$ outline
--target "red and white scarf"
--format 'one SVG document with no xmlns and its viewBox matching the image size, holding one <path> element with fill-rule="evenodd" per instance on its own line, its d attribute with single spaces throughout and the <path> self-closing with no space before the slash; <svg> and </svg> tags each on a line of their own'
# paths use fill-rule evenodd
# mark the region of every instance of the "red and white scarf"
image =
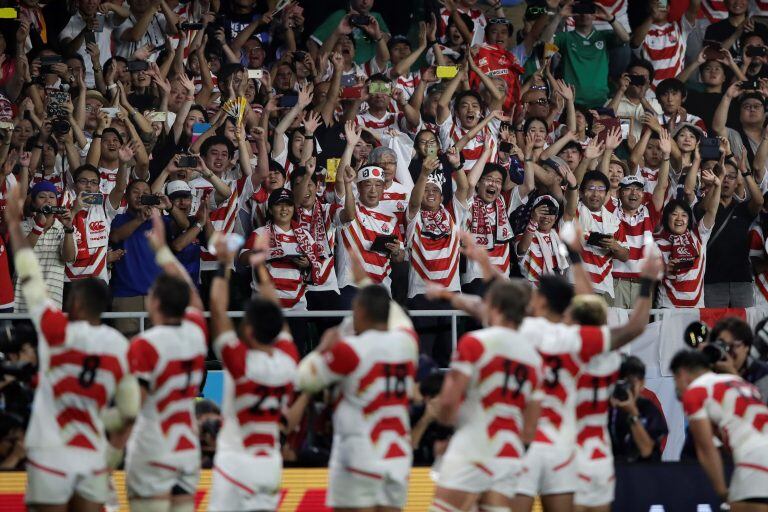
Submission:
<svg viewBox="0 0 768 512">
<path fill-rule="evenodd" d="M 445 207 L 441 205 L 437 210 L 433 211 L 421 210 L 422 228 L 422 235 L 431 239 L 439 239 L 450 235 L 451 229 L 450 217 Z"/>
<path fill-rule="evenodd" d="M 506 213 L 506 206 L 501 197 L 497 198 L 493 203 L 486 204 L 479 197 L 475 196 L 471 210 L 471 221 L 470 232 L 475 235 L 494 235 L 492 236 L 485 236 L 485 244 L 488 249 L 492 249 L 495 244 L 504 243 L 508 241 L 514 235 Z M 491 215 L 495 209 L 496 215 L 496 220 L 495 233 L 491 219 Z"/>
<path fill-rule="evenodd" d="M 321 246 L 317 243 L 313 243 L 310 234 L 300 225 L 298 221 L 292 220 L 291 225 L 297 243 L 303 256 L 307 257 L 310 263 L 310 272 L 312 283 L 319 283 L 321 279 L 322 261 L 325 257 Z M 283 249 L 280 241 L 275 232 L 274 225 L 270 220 L 267 225 L 269 235 L 270 243 L 268 259 L 275 259 L 290 255 L 286 255 Z"/>
</svg>

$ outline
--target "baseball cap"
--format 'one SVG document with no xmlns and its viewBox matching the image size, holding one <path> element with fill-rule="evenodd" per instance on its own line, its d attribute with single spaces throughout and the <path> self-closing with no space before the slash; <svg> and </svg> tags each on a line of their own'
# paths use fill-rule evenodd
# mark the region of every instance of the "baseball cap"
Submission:
<svg viewBox="0 0 768 512">
<path fill-rule="evenodd" d="M 59 193 L 56 187 L 53 183 L 49 181 L 44 180 L 39 182 L 32 188 L 30 192 L 30 196 L 34 199 L 39 193 L 44 192 L 49 192 L 54 193 L 58 198 Z"/>
<path fill-rule="evenodd" d="M 627 175 L 619 182 L 619 188 L 623 188 L 631 186 L 638 186 L 644 189 L 645 183 L 642 177 L 637 175 Z"/>
<path fill-rule="evenodd" d="M 547 166 L 559 173 L 559 167 L 563 166 L 568 169 L 568 164 L 561 158 L 557 156 L 551 156 L 551 157 L 541 162 L 541 166 Z"/>
<path fill-rule="evenodd" d="M 630 174 L 628 165 L 623 161 L 617 158 L 613 157 L 610 161 L 610 164 L 614 164 L 619 165 L 622 169 L 625 177 L 628 177 Z"/>
<path fill-rule="evenodd" d="M 271 192 L 268 201 L 268 209 L 270 209 L 274 206 L 280 203 L 285 203 L 293 205 L 294 201 L 293 195 L 291 191 L 285 188 L 278 188 Z"/>
<path fill-rule="evenodd" d="M 705 136 L 701 128 L 694 124 L 689 122 L 683 122 L 676 126 L 674 131 L 672 135 L 673 138 L 677 137 L 677 136 L 683 128 L 687 128 L 691 130 L 695 134 L 698 139 L 700 139 Z"/>
<path fill-rule="evenodd" d="M 192 192 L 191 188 L 188 183 L 182 180 L 173 180 L 166 184 L 166 194 L 169 198 L 174 199 L 178 197 L 191 196 Z"/>
<path fill-rule="evenodd" d="M 364 167 L 359 170 L 357 174 L 356 183 L 359 183 L 363 181 L 374 179 L 384 182 L 384 172 L 382 168 L 378 166 L 373 165 L 369 165 Z"/>
<path fill-rule="evenodd" d="M 106 98 L 98 91 L 94 90 L 88 90 L 86 93 L 86 99 L 94 99 L 98 101 L 104 105 L 108 104 L 108 102 Z"/>
<path fill-rule="evenodd" d="M 541 195 L 536 198 L 533 203 L 533 207 L 534 209 L 538 206 L 543 203 L 548 205 L 552 208 L 557 212 L 559 212 L 559 204 L 553 196 L 549 195 Z"/>
</svg>

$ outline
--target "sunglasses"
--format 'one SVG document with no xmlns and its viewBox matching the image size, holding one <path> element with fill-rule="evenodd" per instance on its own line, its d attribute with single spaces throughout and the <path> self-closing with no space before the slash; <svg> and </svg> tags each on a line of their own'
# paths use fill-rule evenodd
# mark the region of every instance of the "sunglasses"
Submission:
<svg viewBox="0 0 768 512">
<path fill-rule="evenodd" d="M 540 98 L 536 100 L 531 100 L 525 103 L 529 104 L 533 104 L 542 106 L 547 105 L 548 105 L 548 100 L 544 98 Z"/>
<path fill-rule="evenodd" d="M 512 25 L 512 22 L 508 20 L 505 18 L 492 18 L 487 21 L 489 25 L 490 24 L 495 24 Z"/>
</svg>

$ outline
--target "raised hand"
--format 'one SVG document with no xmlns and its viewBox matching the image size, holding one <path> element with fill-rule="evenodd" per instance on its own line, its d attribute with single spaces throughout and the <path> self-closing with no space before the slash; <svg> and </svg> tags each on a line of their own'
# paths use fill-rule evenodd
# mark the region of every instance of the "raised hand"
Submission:
<svg viewBox="0 0 768 512">
<path fill-rule="evenodd" d="M 586 159 L 593 160 L 599 158 L 605 150 L 605 142 L 600 141 L 596 138 L 592 138 L 585 149 L 584 155 Z"/>
<path fill-rule="evenodd" d="M 659 146 L 665 158 L 671 154 L 672 148 L 672 140 L 667 129 L 661 128 L 659 136 Z"/>
<path fill-rule="evenodd" d="M 121 163 L 126 163 L 133 159 L 135 155 L 136 151 L 136 144 L 133 140 L 119 148 L 118 153 L 118 158 Z"/>
<path fill-rule="evenodd" d="M 359 141 L 361 137 L 362 129 L 358 126 L 352 121 L 346 121 L 344 128 L 345 137 L 346 135 L 347 144 L 352 146 L 356 145 Z"/>
<path fill-rule="evenodd" d="M 320 125 L 322 121 L 322 118 L 320 114 L 312 110 L 306 117 L 303 124 L 305 131 L 314 134 L 317 129 Z"/>
<path fill-rule="evenodd" d="M 303 108 L 311 104 L 313 96 L 314 85 L 310 83 L 305 86 L 300 88 L 298 95 L 298 104 Z"/>
</svg>

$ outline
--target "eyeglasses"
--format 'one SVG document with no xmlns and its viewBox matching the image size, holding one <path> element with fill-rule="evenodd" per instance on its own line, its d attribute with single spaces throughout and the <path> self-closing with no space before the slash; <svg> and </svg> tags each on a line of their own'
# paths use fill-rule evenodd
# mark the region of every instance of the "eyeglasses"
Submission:
<svg viewBox="0 0 768 512">
<path fill-rule="evenodd" d="M 100 180 L 96 179 L 97 180 L 90 180 L 83 178 L 79 178 L 81 179 L 76 180 L 76 183 L 82 185 L 92 185 L 97 186 L 100 184 Z"/>
<path fill-rule="evenodd" d="M 397 163 L 396 162 L 392 162 L 386 161 L 387 162 L 381 161 L 383 162 L 379 162 L 379 166 L 384 167 L 392 167 L 397 165 Z"/>
<path fill-rule="evenodd" d="M 512 21 L 505 19 L 507 18 L 491 18 L 487 20 L 488 24 L 495 24 L 512 25 Z"/>
<path fill-rule="evenodd" d="M 725 179 L 733 181 L 737 180 L 737 175 L 733 174 L 725 174 L 723 177 L 723 179 Z"/>
<path fill-rule="evenodd" d="M 544 98 L 540 98 L 536 100 L 532 100 L 525 102 L 528 104 L 533 104 L 543 106 L 548 105 L 548 100 Z"/>
<path fill-rule="evenodd" d="M 503 183 L 503 181 L 499 179 L 485 178 L 482 180 L 485 184 L 490 185 L 494 185 L 501 186 Z"/>
<path fill-rule="evenodd" d="M 586 190 L 592 192 L 603 192 L 607 190 L 608 189 L 604 186 L 593 186 L 595 185 L 586 187 Z"/>
<path fill-rule="evenodd" d="M 741 107 L 746 110 L 751 110 L 756 111 L 764 108 L 764 105 L 761 103 L 745 103 L 747 104 L 742 104 Z"/>
</svg>

